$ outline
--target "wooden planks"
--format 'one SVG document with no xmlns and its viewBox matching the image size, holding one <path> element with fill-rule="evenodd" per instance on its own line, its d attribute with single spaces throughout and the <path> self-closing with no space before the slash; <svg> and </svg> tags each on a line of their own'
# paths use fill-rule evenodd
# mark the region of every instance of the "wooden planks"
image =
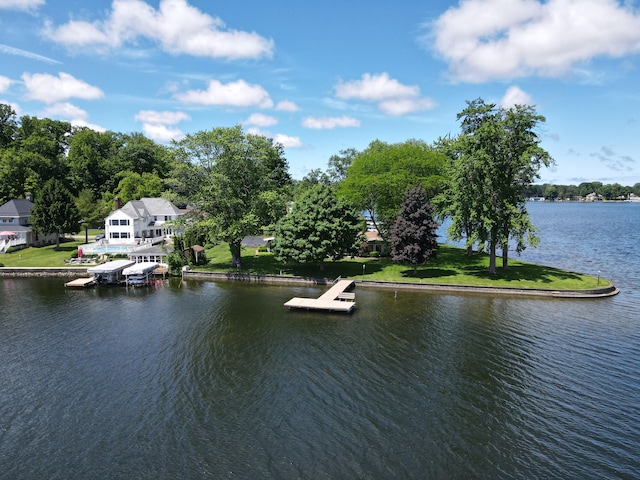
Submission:
<svg viewBox="0 0 640 480">
<path fill-rule="evenodd" d="M 89 277 L 90 278 L 79 278 L 65 283 L 65 287 L 70 287 L 83 288 L 94 285 L 94 281 L 93 278 Z"/>
<path fill-rule="evenodd" d="M 355 293 L 345 291 L 352 289 L 355 284 L 353 280 L 340 280 L 326 292 L 316 299 L 308 298 L 295 297 L 288 301 L 284 305 L 290 308 L 312 310 L 343 312 L 349 313 L 356 307 L 355 297 Z"/>
</svg>

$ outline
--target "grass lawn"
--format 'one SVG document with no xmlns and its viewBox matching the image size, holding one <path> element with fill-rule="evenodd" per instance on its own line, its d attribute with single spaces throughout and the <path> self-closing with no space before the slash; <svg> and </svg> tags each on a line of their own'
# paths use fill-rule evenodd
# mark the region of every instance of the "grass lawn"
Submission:
<svg viewBox="0 0 640 480">
<path fill-rule="evenodd" d="M 65 267 L 64 260 L 70 259 L 73 254 L 77 252 L 78 246 L 84 244 L 84 241 L 61 242 L 59 250 L 55 251 L 55 244 L 43 247 L 33 247 L 24 249 L 10 253 L 0 254 L 0 263 L 6 267 Z"/>
<path fill-rule="evenodd" d="M 504 271 L 499 267 L 495 276 L 488 273 L 489 256 L 479 252 L 470 257 L 466 257 L 466 250 L 446 245 L 440 245 L 437 252 L 437 257 L 418 267 L 417 275 L 413 276 L 413 269 L 410 265 L 395 264 L 387 258 L 359 258 L 325 262 L 325 271 L 321 272 L 317 265 L 284 265 L 276 261 L 271 254 L 265 253 L 256 254 L 255 249 L 245 248 L 242 253 L 242 272 L 256 274 L 277 274 L 308 277 L 345 278 L 370 280 L 443 284 L 527 288 L 537 288 L 553 290 L 585 290 L 606 287 L 612 284 L 604 279 L 510 259 L 508 270 Z M 209 264 L 193 268 L 198 271 L 232 272 L 236 270 L 231 267 L 231 256 L 227 245 L 219 245 L 206 251 Z M 501 266 L 501 258 L 497 260 Z"/>
<path fill-rule="evenodd" d="M 539 288 L 553 290 L 585 290 L 610 286 L 610 282 L 604 279 L 524 262 L 512 259 L 508 270 L 504 271 L 499 267 L 496 276 L 488 273 L 489 256 L 479 252 L 468 258 L 464 249 L 440 244 L 436 258 L 418 268 L 417 275 L 413 276 L 413 268 L 409 265 L 395 264 L 386 258 L 359 258 L 325 262 L 325 271 L 321 272 L 317 265 L 284 265 L 278 262 L 268 253 L 256 254 L 255 249 L 244 248 L 242 254 L 242 273 L 334 278 L 340 276 L 357 280 L 390 281 L 523 288 Z M 64 260 L 69 260 L 83 242 L 75 240 L 61 244 L 57 252 L 54 245 L 36 248 L 29 248 L 6 254 L 0 254 L 0 263 L 7 267 L 65 267 Z M 193 268 L 197 271 L 232 272 L 237 270 L 231 266 L 231 256 L 227 245 L 219 245 L 206 251 L 209 264 Z"/>
</svg>

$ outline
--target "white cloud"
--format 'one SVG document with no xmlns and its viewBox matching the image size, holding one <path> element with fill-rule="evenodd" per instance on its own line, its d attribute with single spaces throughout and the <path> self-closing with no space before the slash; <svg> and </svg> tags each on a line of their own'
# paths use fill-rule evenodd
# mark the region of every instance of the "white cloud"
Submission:
<svg viewBox="0 0 640 480">
<path fill-rule="evenodd" d="M 181 112 L 162 111 L 142 110 L 135 115 L 135 120 L 143 122 L 142 129 L 146 136 L 156 141 L 164 143 L 173 140 L 179 140 L 184 137 L 184 133 L 178 128 L 172 126 L 184 120 L 190 120 L 191 118 L 188 114 Z"/>
<path fill-rule="evenodd" d="M 270 116 L 259 113 L 255 113 L 250 115 L 248 119 L 243 122 L 244 125 L 260 127 L 266 127 L 276 125 L 279 121 L 274 117 Z"/>
<path fill-rule="evenodd" d="M 360 120 L 346 116 L 342 116 L 340 117 L 307 117 L 302 120 L 302 126 L 311 129 L 333 129 L 337 127 L 343 128 L 350 127 L 359 127 L 361 123 Z"/>
<path fill-rule="evenodd" d="M 276 107 L 276 110 L 284 111 L 293 112 L 299 111 L 299 107 L 293 102 L 288 100 L 284 100 L 277 103 Z"/>
<path fill-rule="evenodd" d="M 191 118 L 189 115 L 183 112 L 160 111 L 142 110 L 135 115 L 135 120 L 137 120 L 145 123 L 167 125 L 173 125 L 185 120 L 190 120 Z"/>
<path fill-rule="evenodd" d="M 41 113 L 43 117 L 60 117 L 71 120 L 79 120 L 86 121 L 88 118 L 88 113 L 84 110 L 68 102 L 63 102 L 61 103 L 57 103 L 47 106 Z"/>
<path fill-rule="evenodd" d="M 144 133 L 147 137 L 159 142 L 163 143 L 168 142 L 172 140 L 180 140 L 185 136 L 183 132 L 178 128 L 173 127 L 169 127 L 166 125 L 158 124 L 144 123 L 142 127 Z"/>
<path fill-rule="evenodd" d="M 500 107 L 508 109 L 513 107 L 517 105 L 535 105 L 535 102 L 531 96 L 517 86 L 512 86 L 508 88 L 500 102 Z"/>
<path fill-rule="evenodd" d="M 257 127 L 249 127 L 246 132 L 249 134 L 262 136 L 273 139 L 275 143 L 280 143 L 283 147 L 288 148 L 294 148 L 301 147 L 303 144 L 299 137 L 295 137 L 282 134 L 273 134 L 269 132 L 264 131 Z"/>
<path fill-rule="evenodd" d="M 288 148 L 298 148 L 303 145 L 301 139 L 298 137 L 290 136 L 283 134 L 276 134 L 273 138 L 276 143 L 280 143 L 283 147 Z"/>
<path fill-rule="evenodd" d="M 91 22 L 74 20 L 58 27 L 48 24 L 45 29 L 45 35 L 57 42 L 72 47 L 116 48 L 126 44 L 135 44 L 140 37 L 156 42 L 167 52 L 174 54 L 183 54 L 206 57 L 232 59 L 270 57 L 273 52 L 273 40 L 267 39 L 254 32 L 245 32 L 226 28 L 223 20 L 211 16 L 188 4 L 187 0 L 161 0 L 157 10 L 142 0 L 114 0 L 108 17 L 102 21 Z"/>
<path fill-rule="evenodd" d="M 3 93 L 8 90 L 9 87 L 13 82 L 10 78 L 3 76 L 0 75 L 0 93 Z"/>
<path fill-rule="evenodd" d="M 61 71 L 57 77 L 49 74 L 32 74 L 24 73 L 22 77 L 30 99 L 38 100 L 48 103 L 54 103 L 71 98 L 79 98 L 87 100 L 101 99 L 104 95 L 100 89 Z"/>
<path fill-rule="evenodd" d="M 243 80 L 240 80 L 224 84 L 216 80 L 211 80 L 207 90 L 193 90 L 176 94 L 175 98 L 186 104 L 244 107 L 255 106 L 262 108 L 270 108 L 274 105 L 268 93 L 261 86 L 249 84 Z"/>
<path fill-rule="evenodd" d="M 544 2 L 536 0 L 467 0 L 448 10 L 433 23 L 431 40 L 435 49 L 448 64 L 453 79 L 468 82 L 482 82 L 498 79 L 508 79 L 530 75 L 549 76 L 565 75 L 580 64 L 599 56 L 616 58 L 640 51 L 640 17 L 628 3 L 611 0 L 551 0 Z"/>
<path fill-rule="evenodd" d="M 62 102 L 49 105 L 41 112 L 41 116 L 49 118 L 56 117 L 60 117 L 70 122 L 73 127 L 85 127 L 100 132 L 104 132 L 106 129 L 98 125 L 89 123 L 88 120 L 89 115 L 86 111 L 68 102 Z"/>
<path fill-rule="evenodd" d="M 0 0 L 0 9 L 30 10 L 38 8 L 40 6 L 45 4 L 45 0 Z"/>
<path fill-rule="evenodd" d="M 390 78 L 387 73 L 372 75 L 366 72 L 359 81 L 339 82 L 335 87 L 335 96 L 342 100 L 357 99 L 378 104 L 378 108 L 388 115 L 399 116 L 413 112 L 431 109 L 435 106 L 435 102 L 428 98 L 421 96 L 420 87 L 404 85 L 394 79 Z"/>
</svg>

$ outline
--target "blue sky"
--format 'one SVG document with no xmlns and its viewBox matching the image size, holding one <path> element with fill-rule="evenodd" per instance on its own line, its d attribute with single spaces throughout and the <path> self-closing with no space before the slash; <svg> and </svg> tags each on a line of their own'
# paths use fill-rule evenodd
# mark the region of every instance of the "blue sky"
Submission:
<svg viewBox="0 0 640 480">
<path fill-rule="evenodd" d="M 101 130 L 140 132 L 162 143 L 202 130 L 242 124 L 245 130 L 270 136 L 284 145 L 292 176 L 299 179 L 314 168 L 326 168 L 328 158 L 346 148 L 364 149 L 374 139 L 392 143 L 414 138 L 432 142 L 440 136 L 459 133 L 456 114 L 465 108 L 465 101 L 479 98 L 505 106 L 521 103 L 532 104 L 548 120 L 541 129 L 544 146 L 554 158 L 557 166 L 542 171 L 540 182 L 574 185 L 587 180 L 632 185 L 640 181 L 640 72 L 640 10 L 636 1 L 594 0 L 468 0 L 464 1 L 364 0 L 310 2 L 241 0 L 229 1 L 189 0 L 0 0 L 0 102 L 11 104 L 18 114 L 59 119 Z"/>
</svg>

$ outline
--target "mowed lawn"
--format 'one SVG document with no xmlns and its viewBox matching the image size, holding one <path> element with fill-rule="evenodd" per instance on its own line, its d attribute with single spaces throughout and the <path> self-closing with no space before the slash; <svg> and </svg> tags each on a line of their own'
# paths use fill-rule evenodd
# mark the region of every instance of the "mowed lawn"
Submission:
<svg viewBox="0 0 640 480">
<path fill-rule="evenodd" d="M 243 248 L 241 273 L 298 276 L 314 278 L 347 278 L 363 280 L 485 286 L 524 288 L 537 288 L 553 290 L 585 290 L 606 287 L 611 284 L 608 280 L 587 275 L 524 262 L 514 259 L 510 259 L 508 271 L 502 270 L 500 257 L 498 271 L 494 276 L 488 273 L 489 256 L 483 253 L 476 253 L 469 258 L 464 249 L 440 244 L 436 257 L 418 268 L 416 276 L 409 264 L 395 264 L 387 258 L 349 258 L 338 261 L 326 260 L 324 272 L 316 265 L 283 264 L 276 261 L 271 253 L 258 253 L 253 248 Z M 7 267 L 63 267 L 83 242 L 72 241 L 62 243 L 58 251 L 54 245 L 36 248 L 29 248 L 6 254 L 0 254 L 0 263 Z M 229 272 L 238 271 L 231 264 L 231 255 L 227 245 L 218 245 L 206 251 L 209 264 L 192 268 L 196 271 Z"/>
<path fill-rule="evenodd" d="M 475 253 L 472 257 L 468 257 L 464 249 L 446 245 L 439 245 L 436 257 L 425 264 L 418 266 L 418 274 L 414 275 L 412 266 L 407 264 L 396 264 L 387 258 L 356 258 L 337 261 L 325 261 L 325 271 L 320 271 L 318 265 L 284 265 L 278 262 L 268 253 L 256 253 L 255 249 L 244 248 L 242 255 L 242 273 L 286 275 L 308 277 L 347 278 L 380 281 L 406 282 L 522 288 L 539 288 L 553 290 L 585 290 L 610 286 L 610 282 L 604 279 L 582 274 L 510 259 L 507 271 L 501 269 L 501 258 L 498 258 L 498 271 L 494 276 L 488 272 L 489 256 L 483 253 Z M 195 271 L 209 271 L 232 272 L 237 270 L 231 266 L 231 257 L 227 245 L 219 245 L 206 251 L 209 262 L 206 266 L 194 267 Z"/>
</svg>

